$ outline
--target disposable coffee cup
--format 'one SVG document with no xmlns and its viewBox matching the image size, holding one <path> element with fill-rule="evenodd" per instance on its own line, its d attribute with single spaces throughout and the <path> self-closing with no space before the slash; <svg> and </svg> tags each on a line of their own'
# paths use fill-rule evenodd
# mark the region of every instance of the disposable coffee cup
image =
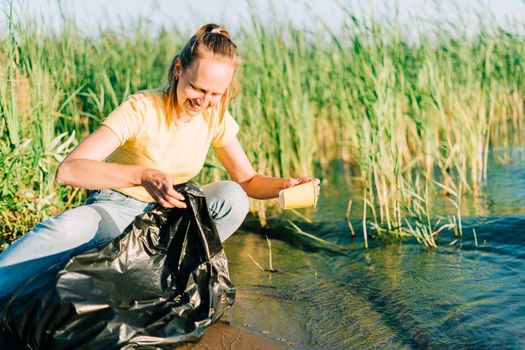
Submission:
<svg viewBox="0 0 525 350">
<path fill-rule="evenodd" d="M 306 183 L 305 183 L 282 190 L 279 193 L 279 204 L 281 209 L 304 208 L 311 207 L 315 207 L 317 203 L 317 195 L 315 182 L 311 181 Z"/>
</svg>

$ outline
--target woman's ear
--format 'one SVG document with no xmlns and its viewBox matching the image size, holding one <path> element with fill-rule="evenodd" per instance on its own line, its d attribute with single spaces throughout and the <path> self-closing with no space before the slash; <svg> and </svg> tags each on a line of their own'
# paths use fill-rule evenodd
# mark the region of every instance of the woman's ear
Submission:
<svg viewBox="0 0 525 350">
<path fill-rule="evenodd" d="M 182 72 L 182 64 L 180 58 L 177 58 L 175 64 L 174 68 L 174 72 L 173 72 L 176 79 L 179 79 Z"/>
</svg>

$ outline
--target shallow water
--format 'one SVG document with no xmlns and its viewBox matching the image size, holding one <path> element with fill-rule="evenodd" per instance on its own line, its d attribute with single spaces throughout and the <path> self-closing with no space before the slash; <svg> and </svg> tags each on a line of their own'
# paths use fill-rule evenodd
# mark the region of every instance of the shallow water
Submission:
<svg viewBox="0 0 525 350">
<path fill-rule="evenodd" d="M 360 227 L 358 192 L 340 164 L 334 167 L 335 171 L 324 184 L 318 209 L 302 212 L 314 221 L 311 225 L 288 212 L 271 221 L 269 235 L 272 245 L 273 267 L 279 271 L 274 273 L 260 271 L 247 254 L 267 269 L 269 250 L 263 234 L 256 233 L 254 221 L 248 221 L 244 230 L 233 236 L 224 246 L 229 258 L 232 277 L 238 288 L 236 306 L 224 317 L 233 324 L 244 327 L 280 342 L 284 348 L 302 349 L 439 348 L 468 349 L 501 348 L 518 349 L 525 347 L 525 267 L 525 156 L 521 150 L 511 152 L 496 150 L 492 154 L 489 170 L 489 180 L 483 197 L 465 199 L 462 206 L 464 237 L 456 245 L 448 245 L 454 238 L 451 232 L 440 235 L 439 248 L 428 250 L 411 240 L 396 244 L 386 244 L 371 240 L 369 249 L 364 249 Z M 338 251 L 325 247 L 286 228 L 286 218 L 292 219 L 304 230 L 331 241 L 347 245 L 346 249 Z M 352 197 L 356 201 L 353 213 L 356 238 L 351 238 L 344 217 L 347 200 Z M 501 164 L 496 160 L 502 151 L 511 158 L 511 163 Z M 472 232 L 473 227 L 477 233 L 478 246 L 476 248 Z"/>
</svg>

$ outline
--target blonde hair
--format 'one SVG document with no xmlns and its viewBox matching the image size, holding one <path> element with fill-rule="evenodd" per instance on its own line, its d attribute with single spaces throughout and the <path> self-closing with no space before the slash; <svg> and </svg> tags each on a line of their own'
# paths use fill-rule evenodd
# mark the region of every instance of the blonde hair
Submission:
<svg viewBox="0 0 525 350">
<path fill-rule="evenodd" d="M 236 46 L 231 39 L 229 33 L 224 26 L 215 24 L 206 24 L 199 28 L 178 54 L 174 56 L 169 67 L 168 76 L 168 86 L 166 90 L 167 95 L 166 104 L 167 115 L 172 115 L 177 112 L 177 96 L 176 91 L 178 82 L 178 78 L 175 74 L 176 63 L 179 59 L 183 70 L 191 67 L 196 58 L 201 58 L 207 54 L 211 54 L 213 57 L 230 59 L 235 67 L 235 71 L 233 79 L 225 94 L 222 96 L 220 104 L 220 116 L 223 116 L 227 108 L 229 102 L 237 93 L 239 89 L 239 85 L 236 72 L 241 63 Z"/>
</svg>

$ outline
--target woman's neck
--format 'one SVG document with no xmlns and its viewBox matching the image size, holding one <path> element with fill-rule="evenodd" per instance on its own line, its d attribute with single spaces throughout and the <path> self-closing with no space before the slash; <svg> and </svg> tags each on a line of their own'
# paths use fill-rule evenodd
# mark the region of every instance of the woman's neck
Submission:
<svg viewBox="0 0 525 350">
<path fill-rule="evenodd" d="M 190 122 L 192 120 L 192 116 L 185 114 L 180 107 L 180 106 L 177 105 L 176 107 L 175 119 L 177 122 L 186 123 Z"/>
</svg>

